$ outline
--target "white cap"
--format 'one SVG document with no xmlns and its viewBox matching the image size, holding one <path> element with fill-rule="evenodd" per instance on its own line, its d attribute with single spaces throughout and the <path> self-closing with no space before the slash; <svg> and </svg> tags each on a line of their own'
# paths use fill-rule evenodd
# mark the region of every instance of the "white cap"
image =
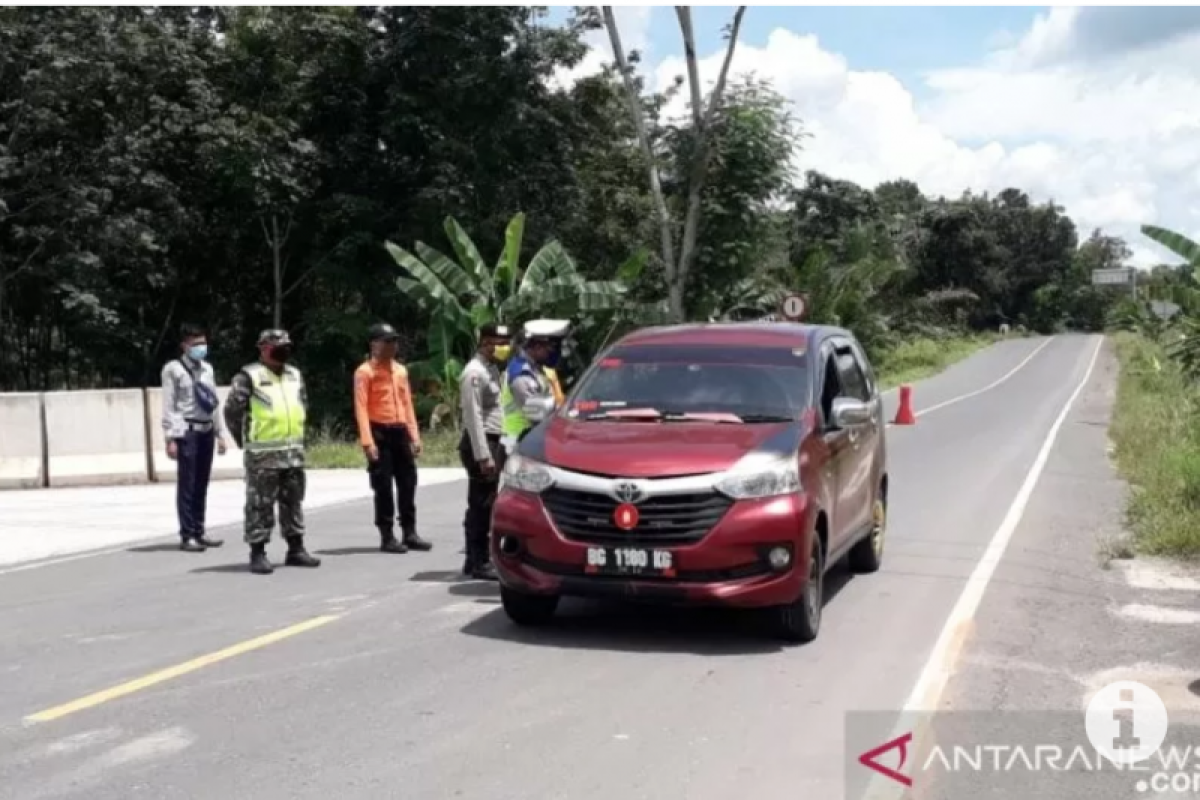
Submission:
<svg viewBox="0 0 1200 800">
<path fill-rule="evenodd" d="M 527 321 L 524 326 L 524 333 L 526 338 L 537 337 L 555 338 L 564 337 L 570 332 L 570 320 L 554 320 L 542 319 Z"/>
</svg>

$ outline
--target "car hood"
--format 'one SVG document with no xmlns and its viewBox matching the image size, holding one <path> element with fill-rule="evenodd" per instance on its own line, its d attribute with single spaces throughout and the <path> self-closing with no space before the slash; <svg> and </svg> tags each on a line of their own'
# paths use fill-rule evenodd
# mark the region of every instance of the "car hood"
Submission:
<svg viewBox="0 0 1200 800">
<path fill-rule="evenodd" d="M 523 451 L 554 466 L 574 471 L 626 477 L 660 477 L 718 472 L 729 469 L 750 452 L 763 449 L 793 452 L 798 443 L 799 424 L 791 422 L 764 424 L 719 424 L 706 422 L 580 421 L 558 417 L 539 429 Z"/>
</svg>

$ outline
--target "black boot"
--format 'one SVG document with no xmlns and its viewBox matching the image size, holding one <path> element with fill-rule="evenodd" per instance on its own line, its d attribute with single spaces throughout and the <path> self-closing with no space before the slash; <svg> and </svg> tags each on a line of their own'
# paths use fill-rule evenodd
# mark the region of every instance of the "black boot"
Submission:
<svg viewBox="0 0 1200 800">
<path fill-rule="evenodd" d="M 206 548 L 202 541 L 191 537 L 181 538 L 179 549 L 185 552 L 205 552 Z"/>
<path fill-rule="evenodd" d="M 303 537 L 298 536 L 288 539 L 288 550 L 285 560 L 285 565 L 295 567 L 301 567 L 312 568 L 319 567 L 321 563 L 320 559 L 314 557 L 307 552 L 303 543 Z"/>
<path fill-rule="evenodd" d="M 255 574 L 268 575 L 274 573 L 274 567 L 266 555 L 266 547 L 265 543 L 251 544 L 250 567 L 250 571 Z"/>
<path fill-rule="evenodd" d="M 409 550 L 418 551 L 429 551 L 434 547 L 431 543 L 419 536 L 415 529 L 406 529 L 403 534 L 403 543 Z"/>
<path fill-rule="evenodd" d="M 380 551 L 386 553 L 403 554 L 408 552 L 408 547 L 402 542 L 396 539 L 391 529 L 380 529 L 381 542 Z"/>
<path fill-rule="evenodd" d="M 224 542 L 222 539 L 217 539 L 211 538 L 206 534 L 202 534 L 195 539 L 202 546 L 206 548 L 218 548 L 222 546 Z"/>
<path fill-rule="evenodd" d="M 490 560 L 480 560 L 475 563 L 472 568 L 470 573 L 470 577 L 477 580 L 498 581 L 498 577 L 496 573 L 495 569 Z"/>
</svg>

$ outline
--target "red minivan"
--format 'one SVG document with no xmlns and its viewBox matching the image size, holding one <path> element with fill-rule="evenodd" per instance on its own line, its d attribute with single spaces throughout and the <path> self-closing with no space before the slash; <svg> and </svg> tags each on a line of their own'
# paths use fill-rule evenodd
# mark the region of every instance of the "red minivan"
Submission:
<svg viewBox="0 0 1200 800">
<path fill-rule="evenodd" d="M 765 610 L 784 640 L 810 642 L 820 631 L 826 571 L 845 556 L 857 572 L 873 572 L 880 567 L 885 529 L 888 485 L 884 412 L 872 368 L 855 336 L 841 328 L 783 323 L 696 324 L 645 329 L 626 336 L 598 357 L 559 409 L 526 435 L 505 464 L 493 513 L 492 551 L 506 613 L 518 625 L 538 625 L 552 619 L 561 596 L 606 597 Z"/>
</svg>

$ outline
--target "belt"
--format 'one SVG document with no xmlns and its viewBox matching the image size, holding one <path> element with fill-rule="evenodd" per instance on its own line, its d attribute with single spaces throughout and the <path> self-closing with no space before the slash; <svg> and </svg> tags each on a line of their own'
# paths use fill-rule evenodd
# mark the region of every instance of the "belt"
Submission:
<svg viewBox="0 0 1200 800">
<path fill-rule="evenodd" d="M 373 421 L 370 421 L 370 426 L 373 427 L 387 429 L 392 429 L 403 428 L 407 430 L 408 424 L 404 422 L 390 423 L 385 423 Z"/>
<path fill-rule="evenodd" d="M 198 432 L 205 432 L 213 429 L 215 423 L 211 420 L 206 421 L 198 420 L 185 420 L 186 423 L 189 429 Z"/>
</svg>

